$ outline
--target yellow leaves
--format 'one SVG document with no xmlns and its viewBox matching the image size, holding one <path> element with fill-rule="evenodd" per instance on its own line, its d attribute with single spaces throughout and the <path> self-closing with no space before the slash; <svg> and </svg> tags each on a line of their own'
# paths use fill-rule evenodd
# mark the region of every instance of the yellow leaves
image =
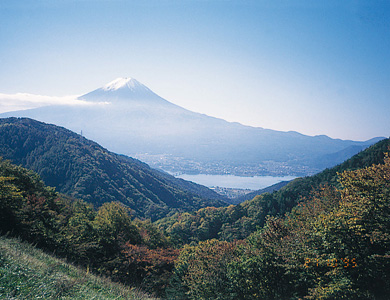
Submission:
<svg viewBox="0 0 390 300">
<path fill-rule="evenodd" d="M 111 244 L 117 243 L 120 238 L 122 243 L 129 241 L 135 243 L 139 242 L 141 238 L 138 230 L 132 222 L 130 217 L 128 213 L 128 209 L 121 204 L 117 202 L 110 202 L 102 205 L 97 214 L 93 222 L 94 226 L 98 233 L 102 241 L 106 243 Z"/>
</svg>

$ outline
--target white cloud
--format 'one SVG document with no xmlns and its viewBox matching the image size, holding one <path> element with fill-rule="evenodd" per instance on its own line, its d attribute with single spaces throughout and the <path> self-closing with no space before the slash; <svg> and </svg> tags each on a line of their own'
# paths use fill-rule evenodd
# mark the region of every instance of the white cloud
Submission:
<svg viewBox="0 0 390 300">
<path fill-rule="evenodd" d="M 77 100 L 78 95 L 66 96 L 59 97 L 55 96 L 49 96 L 39 95 L 24 93 L 8 94 L 0 93 L 0 113 L 12 111 L 30 109 L 44 106 L 53 105 L 96 105 L 109 104 L 109 102 L 89 102 L 82 100 Z"/>
</svg>

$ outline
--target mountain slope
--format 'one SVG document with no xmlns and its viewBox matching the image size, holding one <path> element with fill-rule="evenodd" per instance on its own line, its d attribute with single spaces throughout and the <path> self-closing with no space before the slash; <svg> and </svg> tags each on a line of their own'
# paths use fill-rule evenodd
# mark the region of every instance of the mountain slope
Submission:
<svg viewBox="0 0 390 300">
<path fill-rule="evenodd" d="M 20 240 L 8 238 L 0 235 L 0 298 L 3 299 L 140 299 L 155 299 L 135 290 L 134 288 L 126 287 L 121 285 L 88 273 L 84 270 L 71 265 L 59 259 L 47 254 Z"/>
<path fill-rule="evenodd" d="M 178 211 L 189 211 L 208 206 L 224 206 L 223 197 L 202 186 L 176 179 L 169 175 L 151 169 L 145 164 L 137 160 L 110 152 L 95 143 L 84 138 L 66 129 L 28 119 L 8 118 L 10 119 L 0 119 L 0 156 L 37 172 L 47 185 L 56 187 L 58 191 L 97 205 L 112 201 L 119 201 L 131 208 L 136 216 L 154 220 Z"/>
<path fill-rule="evenodd" d="M 266 193 L 271 193 L 279 190 L 288 184 L 291 181 L 282 181 L 280 182 L 265 188 L 251 192 L 242 196 L 232 199 L 232 203 L 234 204 L 238 204 L 248 200 L 250 200 L 259 195 Z"/>
<path fill-rule="evenodd" d="M 263 227 L 267 216 L 271 216 L 282 215 L 290 211 L 294 207 L 303 199 L 310 196 L 313 190 L 320 190 L 321 185 L 329 185 L 338 186 L 338 174 L 346 170 L 355 170 L 370 166 L 374 164 L 381 164 L 384 160 L 384 153 L 390 151 L 390 139 L 385 139 L 352 157 L 352 158 L 337 166 L 312 176 L 306 177 L 298 178 L 290 182 L 279 190 L 271 193 L 266 193 L 234 206 L 215 208 L 207 208 L 191 213 L 184 213 L 161 219 L 156 222 L 162 230 L 163 230 L 178 242 L 187 243 L 194 241 L 205 240 L 213 238 L 230 241 L 236 239 L 243 239 L 247 237 L 258 229 Z"/>
<path fill-rule="evenodd" d="M 383 153 L 387 151 L 386 147 L 388 144 L 388 140 L 384 139 L 376 144 L 368 151 L 362 151 L 361 147 L 357 146 L 352 146 L 342 151 L 324 156 L 321 160 L 321 162 L 324 166 L 328 164 L 330 160 L 335 157 L 340 157 L 351 156 L 351 158 L 336 166 L 330 169 L 327 169 L 316 175 L 312 176 L 308 178 L 314 179 L 318 178 L 318 181 L 322 182 L 323 181 L 335 183 L 336 179 L 336 174 L 346 170 L 353 170 L 366 167 L 372 164 L 377 164 L 383 162 Z M 234 199 L 238 203 L 253 199 L 256 196 L 265 193 L 271 193 L 279 190 L 288 184 L 289 182 L 284 181 L 263 189 L 255 191 Z M 317 181 L 316 185 L 318 185 Z"/>
<path fill-rule="evenodd" d="M 129 213 L 129 209 L 119 202 L 104 203 L 99 209 L 94 209 L 92 205 L 80 200 L 71 198 L 55 192 L 53 188 L 47 187 L 35 172 L 13 164 L 5 160 L 0 160 L 0 234 L 6 234 L 33 243 L 39 248 L 81 266 L 87 267 L 87 270 L 95 274 L 103 274 L 115 281 L 139 287 L 142 282 L 142 289 L 157 295 L 163 295 L 164 287 L 168 282 L 174 259 L 177 255 L 177 250 L 171 248 L 171 242 L 153 226 L 149 220 L 143 221 L 137 219 L 133 220 Z M 9 274 L 2 276 L 8 271 L 7 266 L 13 262 L 3 262 L 0 254 L 0 295 L 3 291 L 10 292 L 15 296 L 18 291 L 11 288 L 30 274 L 23 269 L 13 275 Z M 23 289 L 33 286 L 35 281 L 30 284 L 18 286 Z M 3 288 L 10 284 L 11 291 Z M 47 271 L 55 271 L 55 265 Z M 48 287 L 48 298 L 52 290 Z M 69 282 L 64 278 L 66 283 L 72 284 L 73 280 Z M 138 258 L 134 259 L 134 251 Z M 38 275 L 37 282 L 42 278 Z M 2 263 L 6 264 L 4 269 Z"/>
<path fill-rule="evenodd" d="M 353 146 L 356 152 L 376 142 L 377 139 L 365 142 L 345 141 L 322 136 L 309 137 L 295 132 L 283 132 L 260 128 L 245 126 L 189 111 L 165 100 L 134 79 L 119 78 L 101 88 L 79 97 L 89 105 L 69 106 L 50 106 L 29 110 L 7 113 L 0 115 L 4 117 L 27 117 L 65 127 L 75 132 L 82 132 L 86 137 L 95 141 L 114 152 L 136 157 L 140 157 L 154 167 L 169 171 L 216 174 L 257 175 L 295 175 L 300 176 L 314 173 L 342 162 L 351 156 L 351 152 L 346 150 Z"/>
</svg>

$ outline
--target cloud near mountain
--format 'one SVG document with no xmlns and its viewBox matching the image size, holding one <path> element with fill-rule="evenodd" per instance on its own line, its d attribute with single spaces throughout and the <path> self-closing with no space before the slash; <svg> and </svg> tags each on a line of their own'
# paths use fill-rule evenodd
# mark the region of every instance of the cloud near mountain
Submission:
<svg viewBox="0 0 390 300">
<path fill-rule="evenodd" d="M 72 95 L 59 97 L 57 96 L 51 96 L 39 95 L 27 93 L 22 93 L 10 94 L 0 93 L 0 113 L 18 110 L 30 109 L 50 105 L 72 105 L 70 106 L 79 105 L 94 105 L 101 104 L 99 105 L 110 104 L 107 102 L 97 102 L 93 103 L 79 99 L 78 100 L 79 95 Z"/>
</svg>

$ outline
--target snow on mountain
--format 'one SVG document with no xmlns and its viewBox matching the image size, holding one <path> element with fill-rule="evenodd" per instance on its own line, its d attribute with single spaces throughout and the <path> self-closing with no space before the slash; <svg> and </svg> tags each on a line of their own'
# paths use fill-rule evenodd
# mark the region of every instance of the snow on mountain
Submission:
<svg viewBox="0 0 390 300">
<path fill-rule="evenodd" d="M 131 78 L 117 78 L 102 87 L 84 95 L 80 96 L 79 99 L 96 102 L 105 99 L 108 101 L 122 101 L 147 99 L 149 100 L 153 99 L 156 100 L 161 98 L 144 85 L 135 79 Z"/>
<path fill-rule="evenodd" d="M 136 80 L 132 78 L 117 78 L 104 86 L 103 89 L 103 90 L 108 91 L 113 90 L 117 90 L 121 88 L 125 88 L 126 87 L 133 91 L 134 91 L 138 88 L 145 88 L 145 86 Z"/>
</svg>

